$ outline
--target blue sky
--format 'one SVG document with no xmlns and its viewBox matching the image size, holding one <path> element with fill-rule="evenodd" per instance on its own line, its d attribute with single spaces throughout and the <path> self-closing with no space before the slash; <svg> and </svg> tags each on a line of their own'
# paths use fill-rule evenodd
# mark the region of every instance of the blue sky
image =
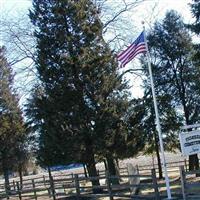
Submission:
<svg viewBox="0 0 200 200">
<path fill-rule="evenodd" d="M 190 22 L 192 19 L 191 20 L 191 15 L 188 4 L 192 1 L 190 0 L 146 0 L 146 1 L 137 7 L 131 12 L 133 13 L 129 13 L 129 16 L 133 23 L 137 26 L 141 26 L 141 21 L 143 20 L 148 22 L 148 24 L 153 24 L 154 20 L 156 19 L 163 18 L 167 10 L 173 9 L 178 11 L 184 18 L 186 22 Z M 28 12 L 28 10 L 31 6 L 31 0 L 0 0 L 0 10 L 1 16 L 11 17 L 16 17 L 24 15 Z M 119 0 L 108 0 L 108 2 L 119 2 Z"/>
<path fill-rule="evenodd" d="M 134 39 L 139 33 L 142 29 L 141 21 L 145 21 L 146 23 L 147 28 L 149 28 L 153 25 L 154 21 L 163 18 L 166 12 L 167 11 L 172 9 L 176 10 L 182 15 L 186 23 L 192 22 L 192 18 L 188 4 L 189 3 L 191 3 L 191 0 L 146 0 L 146 1 L 137 7 L 127 14 L 127 19 L 130 20 L 131 26 L 137 27 L 136 31 L 134 33 L 130 32 L 130 39 L 132 38 Z M 11 18 L 9 19 L 16 18 L 14 19 L 21 18 L 23 15 L 25 19 L 27 16 L 28 10 L 31 6 L 31 0 L 0 0 L 0 16 L 2 19 L 5 18 Z M 132 85 L 134 85 L 133 90 L 134 96 L 138 97 L 142 96 L 143 92 L 140 87 L 141 83 L 141 79 L 138 77 L 133 77 L 129 75 L 129 76 L 126 77 L 131 80 Z M 108 2 L 114 2 L 113 6 L 114 5 L 121 0 L 108 0 Z M 131 63 L 131 68 L 133 64 L 135 63 Z M 137 65 L 136 61 L 135 65 Z M 0 43 L 1 45 L 1 40 Z"/>
</svg>

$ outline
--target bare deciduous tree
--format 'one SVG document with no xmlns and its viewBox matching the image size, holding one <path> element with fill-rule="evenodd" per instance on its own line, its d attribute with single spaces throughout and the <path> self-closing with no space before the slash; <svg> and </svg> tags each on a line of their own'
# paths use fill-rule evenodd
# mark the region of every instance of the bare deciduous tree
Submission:
<svg viewBox="0 0 200 200">
<path fill-rule="evenodd" d="M 38 81 L 34 63 L 35 59 L 35 45 L 34 28 L 29 19 L 28 14 L 28 8 L 27 11 L 21 15 L 13 16 L 11 15 L 11 11 L 5 14 L 0 20 L 0 26 L 2 33 L 2 39 L 3 43 L 7 48 L 9 64 L 12 66 L 14 71 L 16 75 L 16 87 L 18 90 L 22 99 L 21 102 L 25 100 L 35 82 Z M 124 44 L 128 44 L 132 41 L 133 37 L 137 32 L 133 21 L 130 20 L 134 14 L 137 10 L 137 6 L 148 0 L 120 0 L 116 1 L 112 0 L 93 0 L 97 7 L 99 11 L 100 17 L 104 25 L 103 33 L 106 41 L 110 45 L 112 49 L 117 51 L 121 50 Z"/>
</svg>

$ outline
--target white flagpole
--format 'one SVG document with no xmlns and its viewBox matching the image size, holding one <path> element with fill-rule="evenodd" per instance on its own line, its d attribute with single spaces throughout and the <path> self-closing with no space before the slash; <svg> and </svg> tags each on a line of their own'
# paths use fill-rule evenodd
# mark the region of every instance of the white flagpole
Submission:
<svg viewBox="0 0 200 200">
<path fill-rule="evenodd" d="M 149 52 L 146 38 L 145 27 L 144 28 L 144 35 L 145 43 L 147 51 L 147 59 L 149 72 L 151 84 L 152 93 L 153 97 L 154 107 L 156 117 L 156 121 L 157 129 L 159 135 L 159 139 L 161 154 L 162 163 L 164 171 L 165 176 L 165 180 L 166 184 L 167 192 L 168 199 L 172 199 L 171 194 L 169 180 L 168 174 L 167 172 L 165 156 L 164 152 L 164 148 L 163 144 L 161 128 L 160 124 L 158 108 L 157 103 L 155 91 L 153 80 L 152 70 L 151 67 L 150 56 Z"/>
</svg>

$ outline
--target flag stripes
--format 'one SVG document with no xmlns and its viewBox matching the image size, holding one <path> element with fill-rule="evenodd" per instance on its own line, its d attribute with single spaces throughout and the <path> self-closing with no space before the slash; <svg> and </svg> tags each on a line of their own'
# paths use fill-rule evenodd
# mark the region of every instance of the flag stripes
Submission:
<svg viewBox="0 0 200 200">
<path fill-rule="evenodd" d="M 117 57 L 118 59 L 121 63 L 121 67 L 125 67 L 126 64 L 130 62 L 133 58 L 137 56 L 138 54 L 147 52 L 147 49 L 145 43 L 144 36 L 144 32 L 142 32 L 138 38 L 125 50 L 119 54 L 118 55 Z"/>
</svg>

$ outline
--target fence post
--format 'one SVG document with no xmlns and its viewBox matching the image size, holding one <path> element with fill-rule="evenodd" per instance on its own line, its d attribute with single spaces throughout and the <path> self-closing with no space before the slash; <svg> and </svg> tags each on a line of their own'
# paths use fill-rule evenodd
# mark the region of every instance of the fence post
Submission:
<svg viewBox="0 0 200 200">
<path fill-rule="evenodd" d="M 126 175 L 129 175 L 128 164 L 126 166 L 126 173 L 125 171 Z"/>
<path fill-rule="evenodd" d="M 72 172 L 71 175 L 72 182 L 73 184 L 74 175 Z"/>
<path fill-rule="evenodd" d="M 35 199 L 37 200 L 37 196 L 36 192 L 34 179 L 32 179 L 32 183 L 34 195 Z"/>
<path fill-rule="evenodd" d="M 49 176 L 47 180 L 46 178 L 46 185 L 49 197 L 50 199 L 51 197 L 51 183 L 50 178 Z M 47 183 L 47 181 L 48 181 L 48 182 Z"/>
<path fill-rule="evenodd" d="M 155 194 L 155 200 L 159 200 L 160 198 L 159 190 L 158 187 L 156 173 L 155 169 L 153 169 L 151 170 L 152 178 L 153 186 Z"/>
<path fill-rule="evenodd" d="M 43 175 L 43 181 L 45 188 L 46 186 L 46 184 L 45 175 Z"/>
<path fill-rule="evenodd" d="M 9 191 L 5 182 L 4 187 L 5 187 L 6 199 L 9 199 Z"/>
<path fill-rule="evenodd" d="M 140 166 L 136 165 L 137 174 L 139 175 L 139 167 Z"/>
<path fill-rule="evenodd" d="M 74 178 L 76 190 L 76 199 L 79 200 L 80 198 L 80 187 L 79 183 L 78 174 L 75 174 Z"/>
<path fill-rule="evenodd" d="M 186 200 L 186 196 L 185 189 L 186 179 L 185 175 L 184 166 L 180 166 L 179 168 L 180 172 L 181 182 L 181 186 L 183 198 L 183 200 Z"/>
<path fill-rule="evenodd" d="M 109 172 L 107 170 L 106 173 L 106 178 L 107 188 L 110 200 L 113 200 L 112 190 L 110 180 Z"/>
<path fill-rule="evenodd" d="M 21 191 L 19 184 L 19 182 L 17 182 L 17 187 L 19 198 L 21 200 L 22 200 Z"/>
<path fill-rule="evenodd" d="M 86 179 L 88 177 L 87 172 L 86 166 L 87 165 L 83 164 L 84 172 Z"/>
<path fill-rule="evenodd" d="M 184 159 L 185 169 L 187 172 L 187 161 L 188 160 Z"/>
<path fill-rule="evenodd" d="M 13 190 L 16 191 L 15 181 L 13 179 Z"/>
</svg>

